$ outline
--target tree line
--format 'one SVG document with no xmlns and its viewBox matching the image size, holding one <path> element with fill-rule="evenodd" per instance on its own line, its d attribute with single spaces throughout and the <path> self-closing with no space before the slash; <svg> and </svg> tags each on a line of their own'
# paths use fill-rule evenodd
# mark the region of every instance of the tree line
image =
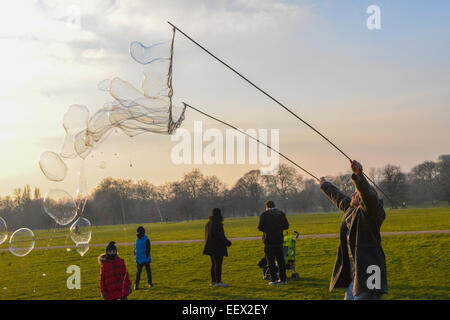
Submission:
<svg viewBox="0 0 450 320">
<path fill-rule="evenodd" d="M 233 186 L 228 186 L 215 175 L 205 176 L 197 168 L 185 174 L 181 180 L 157 186 L 145 180 L 135 181 L 131 180 L 107 178 L 101 181 L 88 197 L 84 213 L 93 225 L 140 223 L 160 221 L 175 221 L 201 219 L 208 217 L 213 207 L 220 207 L 225 217 L 234 217 L 258 215 L 262 212 L 264 201 L 270 198 L 275 201 L 278 207 L 287 213 L 303 213 L 335 210 L 330 201 L 323 195 L 317 182 L 305 178 L 297 172 L 296 168 L 282 163 L 277 174 L 270 176 L 262 176 L 259 170 L 247 171 Z M 426 203 L 434 204 L 446 200 L 450 205 L 450 161 L 425 161 L 406 173 L 402 172 L 399 166 L 389 164 L 382 168 L 367 170 L 366 174 L 372 178 L 396 204 L 419 205 Z M 21 227 L 38 228 L 55 228 L 55 223 L 43 210 L 43 197 L 38 187 L 32 191 L 30 185 L 15 189 L 12 195 L 0 197 L 0 216 L 6 220 L 10 230 Z M 325 177 L 344 193 L 349 195 L 355 190 L 349 173 Z M 392 206 L 389 200 L 385 199 L 385 207 Z"/>
</svg>

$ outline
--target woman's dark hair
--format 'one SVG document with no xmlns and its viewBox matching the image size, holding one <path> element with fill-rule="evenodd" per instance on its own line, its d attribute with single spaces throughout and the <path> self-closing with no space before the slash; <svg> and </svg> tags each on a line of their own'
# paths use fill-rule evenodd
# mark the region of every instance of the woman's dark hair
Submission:
<svg viewBox="0 0 450 320">
<path fill-rule="evenodd" d="M 222 217 L 220 208 L 215 208 L 212 210 L 212 214 L 209 218 L 209 220 L 214 221 L 212 220 L 219 221 L 223 221 L 223 217 Z"/>
</svg>

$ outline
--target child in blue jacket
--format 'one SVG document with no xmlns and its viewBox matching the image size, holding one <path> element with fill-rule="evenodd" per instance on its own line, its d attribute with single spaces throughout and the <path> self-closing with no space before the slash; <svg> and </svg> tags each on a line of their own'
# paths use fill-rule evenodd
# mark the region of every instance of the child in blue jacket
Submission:
<svg viewBox="0 0 450 320">
<path fill-rule="evenodd" d="M 137 267 L 137 271 L 135 281 L 135 290 L 139 290 L 139 283 L 142 269 L 145 265 L 148 281 L 148 286 L 151 287 L 153 286 L 152 280 L 152 276 L 151 272 L 150 263 L 152 261 L 150 253 L 151 247 L 149 238 L 145 234 L 145 228 L 141 226 L 137 228 L 137 238 L 135 244 L 134 254 Z"/>
</svg>

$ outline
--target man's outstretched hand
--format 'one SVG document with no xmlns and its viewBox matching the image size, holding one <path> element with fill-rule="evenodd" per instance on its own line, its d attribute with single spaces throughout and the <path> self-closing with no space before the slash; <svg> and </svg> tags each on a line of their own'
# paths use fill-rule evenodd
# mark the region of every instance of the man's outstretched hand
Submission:
<svg viewBox="0 0 450 320">
<path fill-rule="evenodd" d="M 357 175 L 361 175 L 363 171 L 363 167 L 362 166 L 358 161 L 354 160 L 351 163 L 351 168 L 354 174 Z"/>
</svg>

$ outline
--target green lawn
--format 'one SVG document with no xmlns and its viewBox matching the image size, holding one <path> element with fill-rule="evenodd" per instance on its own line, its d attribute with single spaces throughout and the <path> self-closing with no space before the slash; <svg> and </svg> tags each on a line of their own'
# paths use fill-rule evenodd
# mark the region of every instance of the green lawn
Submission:
<svg viewBox="0 0 450 320">
<path fill-rule="evenodd" d="M 450 207 L 441 207 L 439 208 L 423 208 L 399 210 L 386 210 L 386 219 L 383 224 L 382 231 L 407 231 L 430 230 L 450 230 Z M 203 239 L 205 220 L 196 220 L 194 221 L 162 223 L 151 223 L 143 224 L 152 241 L 165 240 L 182 240 Z M 342 215 L 336 212 L 330 213 L 296 214 L 288 217 L 292 229 L 297 231 L 304 235 L 309 234 L 317 234 L 338 233 Z M 119 225 L 92 227 L 92 235 L 91 244 L 102 244 L 112 240 L 118 242 L 134 242 L 137 224 L 128 225 Z M 247 217 L 243 218 L 230 218 L 224 220 L 227 237 L 258 236 L 262 234 L 257 230 L 258 217 Z M 36 245 L 46 247 L 50 245 L 73 245 L 69 235 L 68 228 L 61 228 L 54 230 L 40 230 L 34 231 L 37 238 Z M 5 243 L 0 248 L 7 248 Z"/>
<path fill-rule="evenodd" d="M 297 266 L 301 279 L 297 281 L 290 281 L 287 286 L 270 287 L 262 280 L 261 273 L 256 264 L 263 254 L 261 241 L 235 241 L 229 251 L 229 257 L 224 260 L 223 280 L 232 286 L 228 288 L 209 288 L 209 257 L 202 255 L 203 243 L 159 245 L 152 246 L 152 268 L 155 287 L 131 293 L 130 299 L 343 299 L 344 289 L 331 293 L 327 290 L 335 258 L 338 238 L 321 239 L 302 239 L 297 242 Z M 100 297 L 98 286 L 99 272 L 97 257 L 105 249 L 92 247 L 83 258 L 73 249 L 35 250 L 21 259 L 8 252 L 0 252 L 0 266 L 2 273 L 0 280 L 0 299 L 96 299 Z M 439 234 L 431 235 L 383 236 L 383 245 L 387 259 L 388 277 L 390 293 L 384 299 L 450 299 L 450 293 L 450 235 Z M 382 231 L 435 230 L 450 229 L 450 207 L 442 208 L 413 209 L 388 211 Z M 293 229 L 298 230 L 301 234 L 338 233 L 340 213 L 293 215 L 288 217 Z M 205 220 L 193 222 L 147 224 L 152 240 L 187 239 L 201 239 Z M 134 226 L 95 227 L 91 243 L 105 243 L 109 240 L 120 242 L 134 240 L 135 230 Z M 228 237 L 261 235 L 256 229 L 257 217 L 224 220 L 225 228 Z M 79 265 L 82 273 L 81 290 L 68 290 L 66 284 L 67 277 L 66 268 L 71 265 Z M 136 273 L 132 247 L 119 247 L 119 255 L 125 259 L 132 279 Z M 40 241 L 43 246 L 72 243 L 62 232 L 63 237 Z M 36 235 L 45 237 L 49 232 L 39 230 Z M 143 273 L 143 285 L 147 278 Z M 59 231 L 52 234 L 58 235 Z"/>
</svg>

